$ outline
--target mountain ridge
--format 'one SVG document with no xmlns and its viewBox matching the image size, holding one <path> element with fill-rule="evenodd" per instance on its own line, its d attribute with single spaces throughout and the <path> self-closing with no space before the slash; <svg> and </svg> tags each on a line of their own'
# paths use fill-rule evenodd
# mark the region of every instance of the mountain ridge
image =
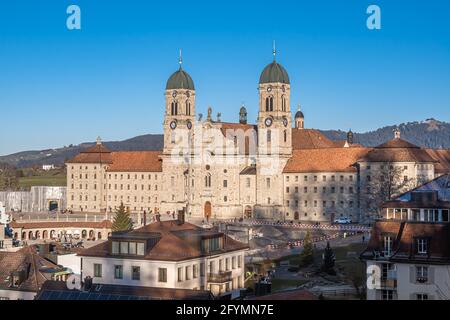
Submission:
<svg viewBox="0 0 450 320">
<path fill-rule="evenodd" d="M 450 148 L 450 123 L 430 118 L 423 121 L 417 121 L 387 126 L 371 131 L 360 133 L 354 132 L 354 143 L 358 143 L 364 146 L 373 147 L 392 139 L 394 129 L 399 128 L 401 132 L 401 137 L 406 140 L 421 147 L 432 148 Z M 96 143 L 94 142 L 84 142 L 77 145 L 70 145 L 59 148 L 27 151 L 23 151 L 8 155 L 0 156 L 0 163 L 5 163 L 20 168 L 36 166 L 40 166 L 44 164 L 53 164 L 57 166 L 63 165 L 65 161 L 73 157 L 84 149 Z M 107 141 L 103 144 L 112 151 L 127 151 L 160 150 L 163 148 L 163 134 L 146 134 L 119 141 Z M 347 136 L 347 132 L 340 130 L 319 130 L 331 140 L 345 140 Z"/>
</svg>

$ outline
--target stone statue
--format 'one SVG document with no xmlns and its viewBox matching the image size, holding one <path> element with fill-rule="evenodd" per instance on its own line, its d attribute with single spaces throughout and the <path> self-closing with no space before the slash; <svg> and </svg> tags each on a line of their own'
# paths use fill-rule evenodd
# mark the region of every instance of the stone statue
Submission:
<svg viewBox="0 0 450 320">
<path fill-rule="evenodd" d="M 201 113 L 199 113 L 198 118 L 199 123 L 202 119 L 203 115 L 202 113 Z"/>
<path fill-rule="evenodd" d="M 217 122 L 221 122 L 221 113 L 219 113 L 221 112 L 217 113 Z"/>
<path fill-rule="evenodd" d="M 210 107 L 208 107 L 207 116 L 207 120 L 210 121 L 211 121 L 212 108 Z"/>
</svg>

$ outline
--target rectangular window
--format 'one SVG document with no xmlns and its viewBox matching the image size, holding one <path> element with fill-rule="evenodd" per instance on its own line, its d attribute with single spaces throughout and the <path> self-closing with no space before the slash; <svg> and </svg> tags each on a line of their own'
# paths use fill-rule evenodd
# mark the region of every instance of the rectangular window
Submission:
<svg viewBox="0 0 450 320">
<path fill-rule="evenodd" d="M 266 187 L 269 188 L 270 188 L 270 178 L 266 178 Z"/>
<path fill-rule="evenodd" d="M 384 239 L 383 248 L 384 248 L 383 252 L 384 256 L 388 256 L 387 257 L 391 255 L 392 247 L 392 241 L 393 241 L 391 236 L 385 236 Z"/>
<path fill-rule="evenodd" d="M 138 266 L 132 266 L 132 280 L 140 280 L 140 267 Z"/>
<path fill-rule="evenodd" d="M 144 255 L 145 253 L 144 247 L 144 243 L 136 243 L 136 254 L 139 255 Z"/>
<path fill-rule="evenodd" d="M 180 267 L 178 269 L 178 282 L 184 281 L 183 280 L 183 269 L 184 268 Z"/>
<path fill-rule="evenodd" d="M 128 242 L 120 242 L 120 253 L 123 254 L 127 254 L 129 253 L 128 248 Z"/>
<path fill-rule="evenodd" d="M 426 266 L 417 266 L 416 269 L 416 281 L 420 283 L 426 283 L 428 280 L 428 267 Z"/>
<path fill-rule="evenodd" d="M 393 300 L 393 290 L 382 290 L 382 300 Z"/>
<path fill-rule="evenodd" d="M 185 280 L 190 280 L 191 276 L 190 275 L 190 266 L 186 266 L 185 269 Z"/>
<path fill-rule="evenodd" d="M 428 300 L 428 294 L 416 294 L 416 300 Z"/>
<path fill-rule="evenodd" d="M 198 264 L 194 264 L 193 267 L 193 277 L 194 279 L 198 278 L 198 270 L 199 266 Z"/>
<path fill-rule="evenodd" d="M 236 258 L 234 255 L 232 258 L 232 269 L 236 269 Z"/>
<path fill-rule="evenodd" d="M 417 254 L 427 254 L 428 248 L 427 248 L 428 246 L 427 239 L 423 238 L 418 238 L 420 239 L 416 239 L 417 250 Z"/>
<path fill-rule="evenodd" d="M 241 268 L 242 266 L 242 257 L 240 254 L 238 257 L 238 268 Z"/>
<path fill-rule="evenodd" d="M 123 266 L 121 265 L 115 265 L 114 268 L 114 278 L 117 279 L 123 279 Z"/>
<path fill-rule="evenodd" d="M 161 282 L 167 282 L 167 268 L 158 268 L 158 281 Z"/>
<path fill-rule="evenodd" d="M 102 276 L 102 264 L 94 264 L 94 277 L 96 277 L 101 278 Z"/>
<path fill-rule="evenodd" d="M 117 241 L 112 241 L 112 254 L 114 255 L 118 255 L 120 253 L 119 248 L 119 242 Z"/>
<path fill-rule="evenodd" d="M 227 188 L 227 180 L 223 180 L 223 187 L 226 188 Z"/>
<path fill-rule="evenodd" d="M 249 188 L 251 187 L 251 182 L 250 178 L 246 178 L 246 187 Z"/>
<path fill-rule="evenodd" d="M 136 255 L 137 251 L 136 253 L 136 247 L 137 243 L 133 242 L 130 242 L 129 245 L 129 254 L 132 255 Z"/>
</svg>

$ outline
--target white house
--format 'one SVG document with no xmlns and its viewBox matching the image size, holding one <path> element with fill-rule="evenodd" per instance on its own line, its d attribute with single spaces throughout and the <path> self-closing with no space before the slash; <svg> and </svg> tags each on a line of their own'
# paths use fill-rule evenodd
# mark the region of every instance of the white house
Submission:
<svg viewBox="0 0 450 320">
<path fill-rule="evenodd" d="M 107 284 L 133 286 L 163 288 L 202 290 L 209 290 L 216 296 L 227 294 L 235 294 L 244 287 L 245 265 L 244 253 L 248 249 L 247 245 L 234 240 L 226 235 L 213 229 L 206 229 L 175 220 L 160 222 L 156 222 L 126 233 L 115 233 L 105 242 L 82 251 L 79 255 L 82 259 L 82 279 L 92 276 L 94 284 Z"/>
</svg>

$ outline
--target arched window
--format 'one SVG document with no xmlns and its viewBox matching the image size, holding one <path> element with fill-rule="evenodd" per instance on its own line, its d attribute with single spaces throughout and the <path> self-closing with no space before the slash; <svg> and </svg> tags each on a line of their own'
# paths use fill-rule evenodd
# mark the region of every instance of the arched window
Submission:
<svg viewBox="0 0 450 320">
<path fill-rule="evenodd" d="M 282 111 L 285 112 L 286 110 L 286 100 L 284 94 L 282 97 Z"/>
<path fill-rule="evenodd" d="M 269 100 L 269 111 L 273 111 L 273 97 L 270 97 Z"/>
<path fill-rule="evenodd" d="M 267 130 L 267 141 L 268 143 L 271 142 L 271 130 Z"/>
<path fill-rule="evenodd" d="M 208 173 L 205 177 L 205 187 L 210 188 L 211 186 L 211 174 Z"/>
<path fill-rule="evenodd" d="M 267 96 L 266 100 L 265 109 L 267 113 L 269 110 L 269 99 Z"/>
<path fill-rule="evenodd" d="M 174 115 L 177 115 L 178 113 L 178 102 L 175 102 L 175 111 Z"/>
<path fill-rule="evenodd" d="M 190 106 L 190 102 L 188 101 L 186 101 L 186 115 L 190 115 L 191 113 Z"/>
<path fill-rule="evenodd" d="M 287 132 L 288 131 L 284 130 L 284 142 L 287 142 Z"/>
<path fill-rule="evenodd" d="M 173 101 L 171 104 L 171 115 L 175 115 L 175 104 Z"/>
</svg>

